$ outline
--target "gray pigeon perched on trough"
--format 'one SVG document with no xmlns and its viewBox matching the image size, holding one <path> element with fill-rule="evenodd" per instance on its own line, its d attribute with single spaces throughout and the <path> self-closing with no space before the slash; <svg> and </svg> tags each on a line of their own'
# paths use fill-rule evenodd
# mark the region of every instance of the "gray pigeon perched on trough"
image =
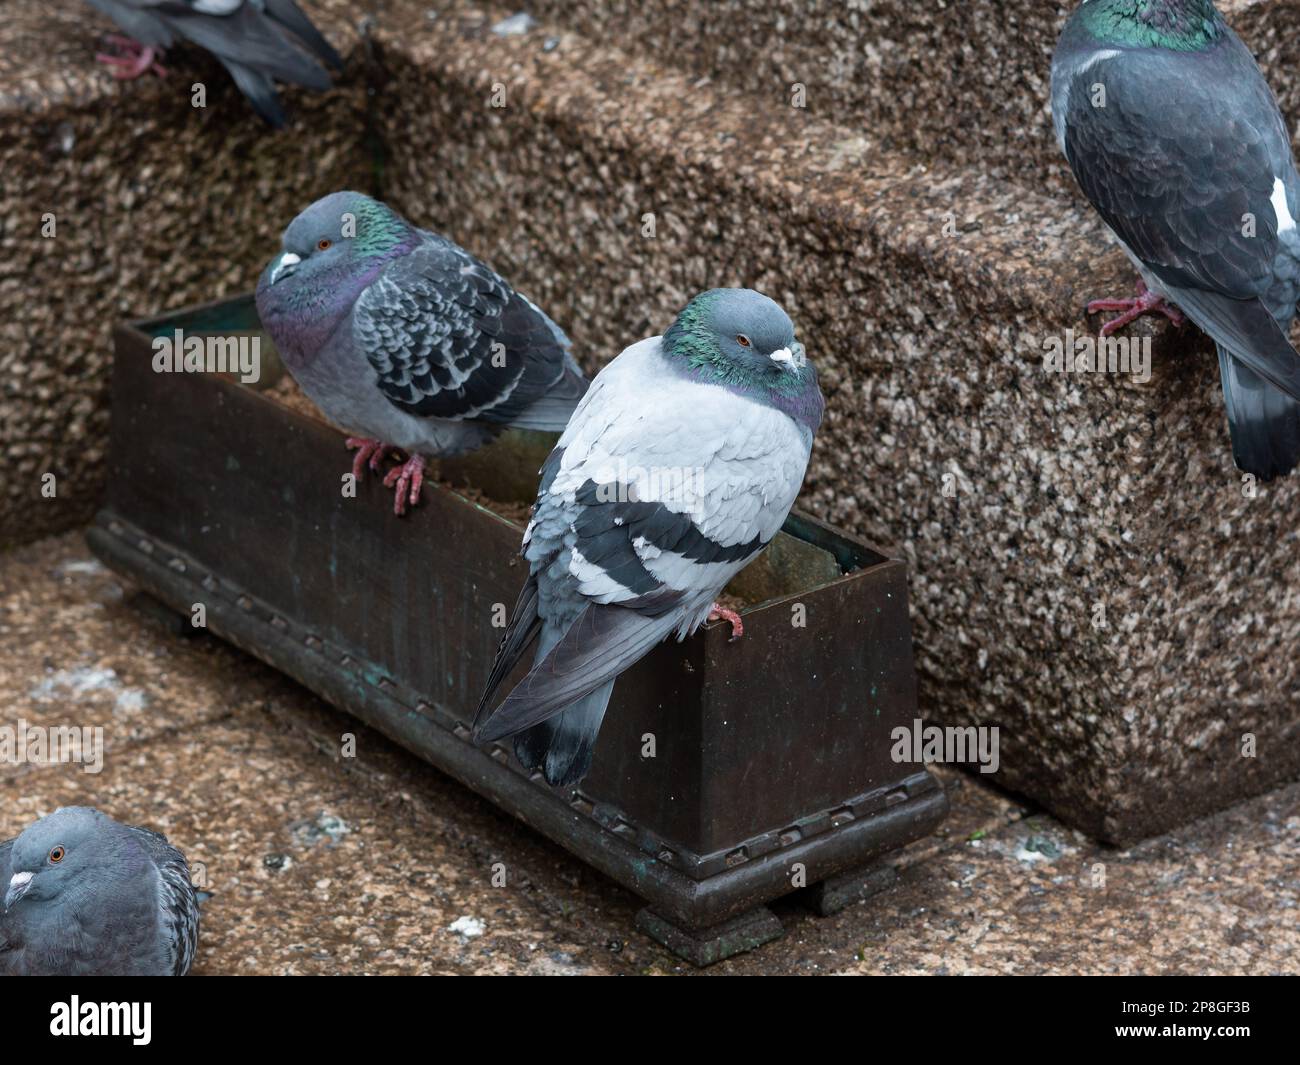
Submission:
<svg viewBox="0 0 1300 1065">
<path fill-rule="evenodd" d="M 1087 309 L 1125 311 L 1102 328 L 1105 336 L 1142 314 L 1161 313 L 1179 320 L 1174 304 L 1216 341 L 1235 459 L 1240 468 L 1265 480 L 1291 472 L 1300 456 L 1300 358 L 1286 336 L 1300 296 L 1300 236 L 1296 229 L 1297 173 L 1286 125 L 1254 58 L 1208 0 L 1085 0 L 1068 22 L 1057 45 L 1052 64 L 1052 114 L 1057 138 L 1084 193 L 1118 238 L 1143 279 L 1136 299 L 1094 301 Z"/>
<path fill-rule="evenodd" d="M 0 914 L 0 975 L 187 975 L 197 946 L 199 915 L 198 904 L 185 857 L 162 836 L 146 829 L 123 825 L 91 807 L 65 807 L 29 825 L 18 837 L 0 844 L 0 890 L 3 894 L 3 910 Z"/>
<path fill-rule="evenodd" d="M 278 128 L 286 120 L 274 86 L 274 79 L 319 91 L 330 88 L 332 81 L 322 62 L 341 70 L 341 57 L 293 0 L 88 0 L 92 6 L 115 21 L 130 36 L 109 38 L 124 54 L 98 54 L 97 59 L 109 65 L 116 78 L 135 78 L 150 70 L 165 75 L 157 60 L 179 39 L 187 40 L 209 51 L 222 63 L 259 115 Z"/>
<path fill-rule="evenodd" d="M 301 389 L 334 423 L 355 434 L 346 444 L 357 451 L 352 470 L 359 480 L 366 463 L 375 471 L 390 447 L 402 448 L 410 457 L 389 472 L 384 484 L 396 487 L 394 509 L 399 514 L 419 500 L 426 456 L 447 457 L 471 451 L 509 427 L 556 432 L 562 431 L 587 386 L 570 352 L 570 341 L 549 317 L 481 262 L 448 239 L 413 226 L 386 205 L 357 192 L 331 193 L 306 209 L 285 229 L 282 252 L 266 268 L 256 290 L 260 317 Z"/>
<path fill-rule="evenodd" d="M 526 768 L 541 768 L 550 783 L 568 786 L 584 777 L 615 679 L 673 632 L 682 640 L 713 614 L 729 618 L 738 636 L 739 617 L 714 605 L 725 584 L 768 545 L 781 527 L 800 489 L 824 406 L 815 371 L 796 340 L 791 320 L 773 300 L 750 289 L 719 289 L 695 296 L 664 334 L 631 345 L 599 373 L 546 463 L 522 551 L 531 569 L 498 652 L 475 722 L 475 739 L 486 742 L 516 734 L 515 752 Z M 487 708 L 497 689 L 535 642 L 533 668 L 494 711 Z"/>
</svg>

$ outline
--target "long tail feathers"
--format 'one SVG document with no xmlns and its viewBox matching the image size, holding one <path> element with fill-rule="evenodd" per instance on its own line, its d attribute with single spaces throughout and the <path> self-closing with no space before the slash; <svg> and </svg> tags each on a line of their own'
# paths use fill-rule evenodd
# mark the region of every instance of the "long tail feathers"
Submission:
<svg viewBox="0 0 1300 1065">
<path fill-rule="evenodd" d="M 542 768 L 550 784 L 566 786 L 580 780 L 590 767 L 592 751 L 616 678 L 680 625 L 681 616 L 674 608 L 681 594 L 667 590 L 623 606 L 588 603 L 565 631 L 542 622 L 538 612 L 539 592 L 536 577 L 531 575 L 521 592 L 495 660 L 474 722 L 474 742 L 485 743 L 516 735 L 515 752 L 522 764 L 531 769 Z M 488 708 L 495 693 L 534 642 L 539 645 L 534 666 L 494 711 Z"/>
<path fill-rule="evenodd" d="M 547 393 L 510 420 L 510 424 L 516 428 L 550 432 L 562 432 L 566 427 L 574 411 L 586 393 L 589 384 L 578 369 L 568 364 L 571 360 L 567 355 L 563 376 L 553 385 Z"/>
<path fill-rule="evenodd" d="M 316 56 L 336 69 L 341 70 L 343 66 L 342 58 L 293 0 L 267 0 L 266 9 L 269 16 L 285 27 L 306 44 Z"/>
<path fill-rule="evenodd" d="M 1291 344 L 1285 332 L 1259 298 L 1236 299 L 1203 290 L 1167 285 L 1168 295 L 1205 332 L 1219 344 L 1228 348 L 1240 362 L 1278 389 L 1300 401 L 1300 355 Z"/>
<path fill-rule="evenodd" d="M 541 622 L 538 612 L 538 587 L 536 577 L 531 575 L 521 590 L 510 621 L 500 644 L 476 714 L 475 727 L 476 731 L 488 718 L 487 708 L 499 687 L 536 639 L 541 629 Z"/>
<path fill-rule="evenodd" d="M 1234 460 L 1239 468 L 1265 481 L 1290 473 L 1300 461 L 1300 402 L 1276 388 L 1220 345 L 1218 349 L 1223 390 L 1233 445 Z"/>
<path fill-rule="evenodd" d="M 257 113 L 274 128 L 279 129 L 285 125 L 286 116 L 273 83 L 269 77 L 260 71 L 249 68 L 229 60 L 221 59 L 222 63 L 230 74 L 235 83 Z"/>
<path fill-rule="evenodd" d="M 680 623 L 680 617 L 673 612 L 650 616 L 623 606 L 588 604 L 558 642 L 543 654 L 531 671 L 494 711 L 479 714 L 475 727 L 475 739 L 480 742 L 498 740 L 543 722 L 617 677 L 659 643 Z"/>
<path fill-rule="evenodd" d="M 526 768 L 542 770 L 548 783 L 556 786 L 567 787 L 580 781 L 590 769 L 593 749 L 614 685 L 614 681 L 608 681 L 556 715 L 516 735 L 514 745 L 516 756 Z"/>
<path fill-rule="evenodd" d="M 182 35 L 222 59 L 255 69 L 282 82 L 291 82 L 316 90 L 328 89 L 332 83 L 329 73 L 309 54 L 295 45 L 276 24 L 246 3 L 229 16 L 218 18 L 197 14 L 171 15 L 171 22 Z"/>
</svg>

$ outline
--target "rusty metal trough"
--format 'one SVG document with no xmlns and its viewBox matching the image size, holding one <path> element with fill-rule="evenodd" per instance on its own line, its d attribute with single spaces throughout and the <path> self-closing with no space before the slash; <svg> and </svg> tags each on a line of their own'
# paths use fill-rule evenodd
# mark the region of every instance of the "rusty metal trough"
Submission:
<svg viewBox="0 0 1300 1065">
<path fill-rule="evenodd" d="M 339 488 L 348 460 L 338 431 L 227 375 L 154 372 L 152 338 L 174 333 L 253 333 L 259 328 L 251 298 L 244 297 L 121 326 L 116 333 L 110 489 L 88 538 L 98 557 L 186 617 L 202 602 L 209 630 L 283 671 L 551 838 L 647 901 L 638 925 L 685 958 L 703 965 L 777 937 L 782 925 L 764 904 L 794 891 L 824 914 L 890 883 L 889 853 L 931 832 L 947 812 L 944 791 L 923 767 L 892 762 L 890 732 L 917 717 L 905 564 L 883 552 L 796 511 L 771 550 L 728 590 L 744 600 L 745 637 L 731 644 L 726 623 L 713 623 L 682 644 L 664 643 L 618 681 L 587 780 L 564 793 L 521 769 L 505 745 L 480 750 L 469 742 L 469 727 L 499 639 L 500 605 L 513 603 L 523 579 L 519 525 L 438 482 L 427 482 L 423 502 L 406 518 L 395 519 L 376 477 L 347 499 Z M 471 461 L 479 485 L 535 486 L 536 448 L 506 438 Z"/>
</svg>

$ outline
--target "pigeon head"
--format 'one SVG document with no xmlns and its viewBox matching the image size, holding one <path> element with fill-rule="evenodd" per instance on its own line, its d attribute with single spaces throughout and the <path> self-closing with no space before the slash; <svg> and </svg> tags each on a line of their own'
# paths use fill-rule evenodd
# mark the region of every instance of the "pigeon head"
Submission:
<svg viewBox="0 0 1300 1065">
<path fill-rule="evenodd" d="M 1113 44 L 1192 51 L 1208 48 L 1223 36 L 1227 27 L 1211 0 L 1084 0 L 1075 15 L 1097 40 Z"/>
<path fill-rule="evenodd" d="M 309 206 L 292 221 L 282 236 L 282 251 L 268 264 L 258 283 L 256 297 L 259 316 L 291 363 L 309 361 L 387 262 L 411 249 L 417 238 L 417 231 L 390 207 L 359 192 L 344 191 L 330 194 Z"/>
<path fill-rule="evenodd" d="M 693 298 L 663 335 L 662 349 L 670 361 L 701 382 L 721 385 L 777 407 L 816 431 L 824 406 L 813 367 L 796 337 L 791 319 L 775 301 L 753 289 L 713 289 Z"/>
<path fill-rule="evenodd" d="M 20 903 L 25 907 L 94 888 L 95 871 L 111 853 L 116 839 L 116 822 L 91 807 L 68 807 L 60 809 L 28 826 L 15 840 L 10 855 L 10 881 L 4 888 L 4 908 L 7 912 Z"/>
</svg>

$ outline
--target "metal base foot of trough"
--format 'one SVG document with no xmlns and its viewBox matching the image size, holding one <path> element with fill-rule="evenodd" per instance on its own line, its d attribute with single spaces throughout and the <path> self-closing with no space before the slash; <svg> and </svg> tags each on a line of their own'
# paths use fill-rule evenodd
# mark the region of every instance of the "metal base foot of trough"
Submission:
<svg viewBox="0 0 1300 1065">
<path fill-rule="evenodd" d="M 856 903 L 870 898 L 892 887 L 899 877 L 896 868 L 888 864 L 871 864 L 824 879 L 800 893 L 800 901 L 819 916 L 830 916 Z"/>
<path fill-rule="evenodd" d="M 501 634 L 499 623 L 521 586 L 520 525 L 432 480 L 418 508 L 398 520 L 377 477 L 361 483 L 354 499 L 339 490 L 350 460 L 339 431 L 223 374 L 153 372 L 151 338 L 175 332 L 229 334 L 259 328 L 251 300 L 244 297 L 118 328 L 108 497 L 87 538 L 99 558 L 186 618 L 201 604 L 207 629 L 284 672 L 508 811 L 642 897 L 649 908 L 640 926 L 692 961 L 715 960 L 772 938 L 763 905 L 809 884 L 814 907 L 829 913 L 862 884 L 856 870 L 933 831 L 947 811 L 945 793 L 922 765 L 892 762 L 890 732 L 917 717 L 905 564 L 871 546 L 796 512 L 768 551 L 727 590 L 742 600 L 746 636 L 732 643 L 726 622 L 708 625 L 685 643 L 664 643 L 619 679 L 595 750 L 592 772 L 576 789 L 556 790 L 518 764 L 507 746 L 470 744 L 470 725 Z M 520 475 L 518 454 L 505 439 L 478 454 L 475 485 L 485 492 L 497 462 L 502 482 L 535 486 L 535 465 Z"/>
<path fill-rule="evenodd" d="M 695 930 L 679 927 L 648 908 L 639 911 L 635 918 L 637 928 L 683 959 L 699 967 L 707 966 L 756 948 L 781 937 L 784 931 L 780 921 L 766 906 L 759 906 L 734 918 L 708 928 Z"/>
</svg>

